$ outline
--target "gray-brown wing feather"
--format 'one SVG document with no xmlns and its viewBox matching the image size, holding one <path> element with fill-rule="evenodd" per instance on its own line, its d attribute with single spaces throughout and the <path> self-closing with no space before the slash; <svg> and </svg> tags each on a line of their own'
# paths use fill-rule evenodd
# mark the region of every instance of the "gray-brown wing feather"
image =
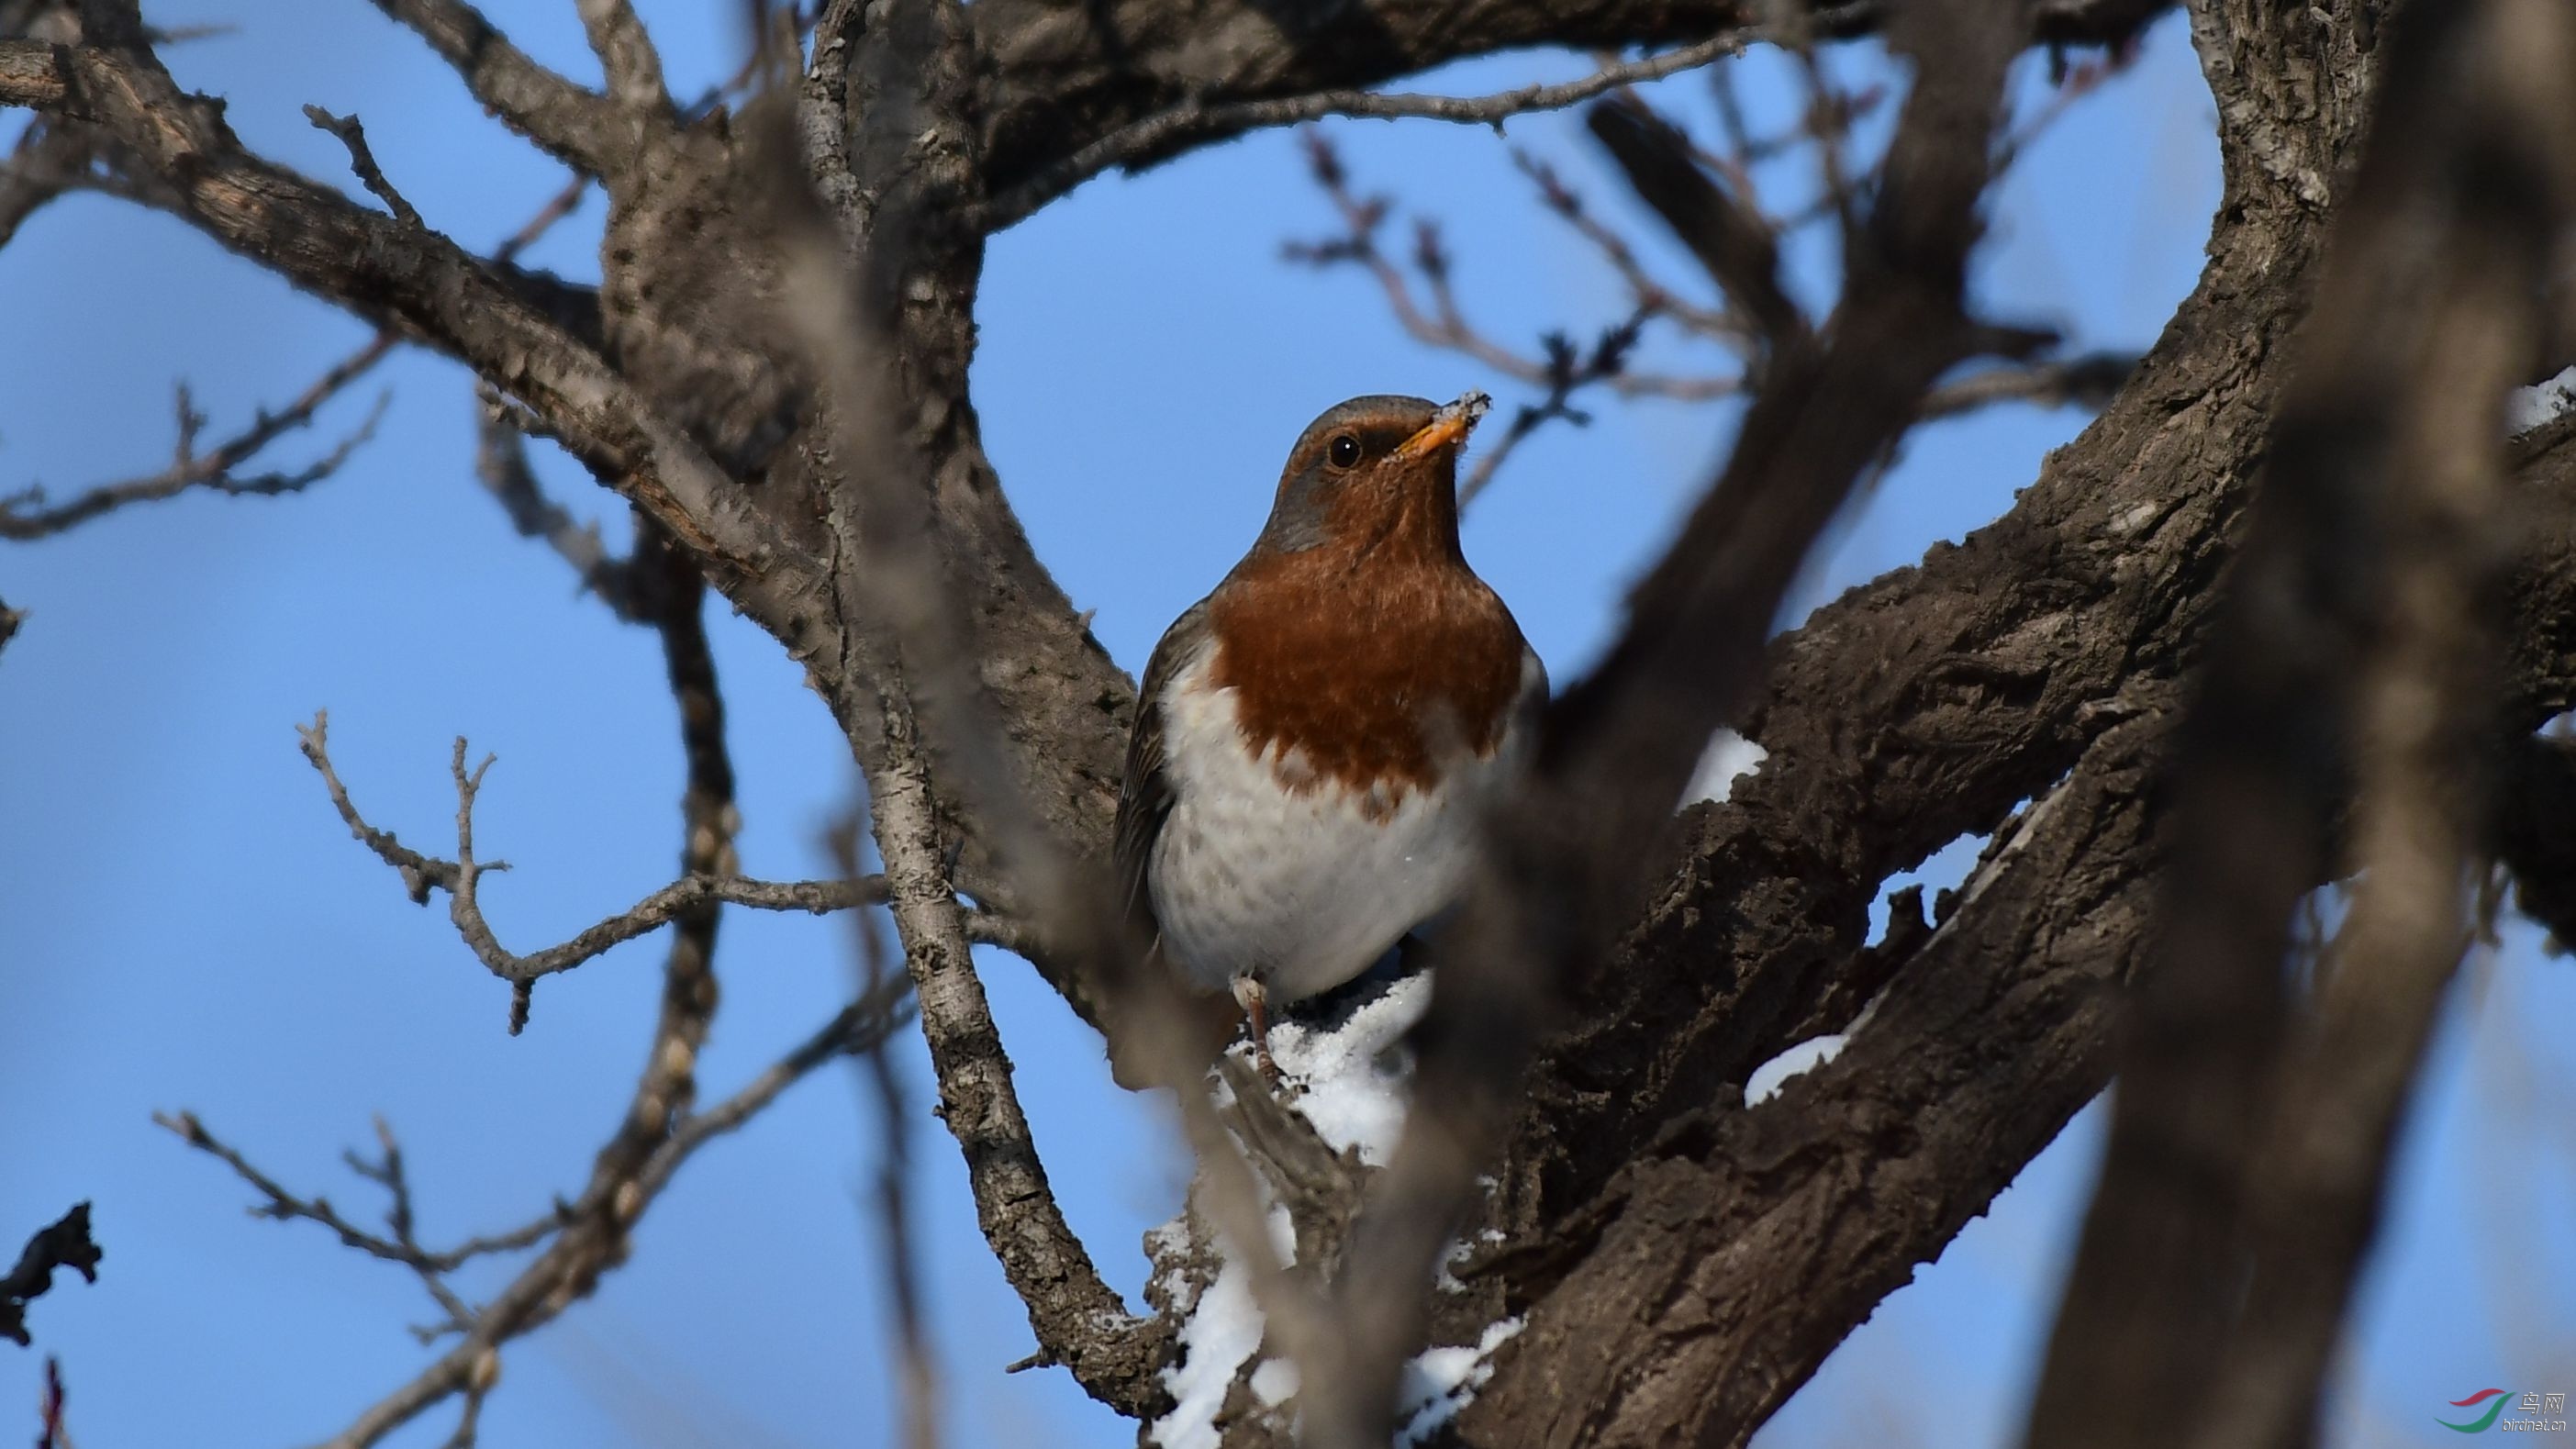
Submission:
<svg viewBox="0 0 2576 1449">
<path fill-rule="evenodd" d="M 1128 748 L 1114 833 L 1113 862 L 1126 911 L 1148 934 L 1158 934 L 1146 875 L 1154 847 L 1176 797 L 1165 763 L 1162 699 L 1173 677 L 1205 636 L 1207 606 L 1204 600 L 1181 615 L 1157 644 L 1140 683 L 1137 710 Z"/>
</svg>

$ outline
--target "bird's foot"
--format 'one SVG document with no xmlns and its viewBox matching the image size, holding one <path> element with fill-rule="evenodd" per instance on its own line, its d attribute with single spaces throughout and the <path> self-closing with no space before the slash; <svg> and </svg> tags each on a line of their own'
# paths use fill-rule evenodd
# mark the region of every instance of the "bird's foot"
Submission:
<svg viewBox="0 0 2576 1449">
<path fill-rule="evenodd" d="M 1273 1057 L 1268 1040 L 1269 1019 L 1266 987 L 1255 977 L 1236 977 L 1232 984 L 1233 993 L 1246 1018 L 1255 1050 L 1256 1064 L 1265 1083 L 1275 1090 L 1281 1085 L 1282 1075 Z"/>
</svg>

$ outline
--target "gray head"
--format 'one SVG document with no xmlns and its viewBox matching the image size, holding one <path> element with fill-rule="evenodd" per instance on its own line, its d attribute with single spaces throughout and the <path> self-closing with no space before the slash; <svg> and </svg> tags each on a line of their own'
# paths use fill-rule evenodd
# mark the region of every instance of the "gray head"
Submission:
<svg viewBox="0 0 2576 1449">
<path fill-rule="evenodd" d="M 1427 504 L 1455 538 L 1455 461 L 1468 434 L 1491 404 L 1483 392 L 1471 391 L 1445 406 L 1411 396 L 1373 395 L 1350 399 L 1325 411 L 1304 430 L 1289 454 L 1270 516 L 1255 551 L 1296 553 L 1339 538 L 1367 536 L 1412 504 Z"/>
</svg>

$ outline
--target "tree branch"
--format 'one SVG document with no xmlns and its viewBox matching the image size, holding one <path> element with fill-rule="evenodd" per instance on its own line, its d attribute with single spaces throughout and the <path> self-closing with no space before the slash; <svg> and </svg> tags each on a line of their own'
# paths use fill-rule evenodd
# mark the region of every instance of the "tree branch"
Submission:
<svg viewBox="0 0 2576 1449">
<path fill-rule="evenodd" d="M 559 1201 L 553 1213 L 507 1232 L 468 1239 L 454 1248 L 432 1252 L 418 1243 L 410 1186 L 398 1145 L 382 1117 L 375 1124 L 383 1155 L 372 1163 L 349 1151 L 343 1157 L 353 1172 L 385 1188 L 389 1197 L 387 1221 L 392 1237 L 371 1233 L 348 1220 L 325 1197 L 298 1198 L 207 1129 L 193 1112 L 154 1113 L 153 1121 L 196 1149 L 222 1161 L 266 1200 L 250 1210 L 254 1216 L 281 1221 L 307 1220 L 330 1230 L 344 1245 L 411 1269 L 446 1316 L 444 1321 L 414 1331 L 423 1341 L 472 1328 L 473 1311 L 445 1282 L 446 1275 L 478 1257 L 523 1250 L 538 1245 L 566 1224 L 566 1208 Z"/>
<path fill-rule="evenodd" d="M 371 825 L 357 811 L 327 754 L 327 711 L 299 731 L 304 754 L 322 776 L 336 810 L 355 838 L 401 875 L 408 896 L 425 905 L 432 888 L 451 895 L 451 917 L 461 937 L 487 969 L 515 986 L 582 965 L 611 948 L 720 902 L 765 910 L 825 913 L 886 901 L 884 879 L 770 882 L 710 871 L 687 874 L 564 942 L 522 955 L 502 947 L 480 908 L 478 889 L 482 874 L 508 869 L 507 862 L 479 860 L 474 854 L 471 816 L 483 773 L 493 760 L 467 771 L 465 743 L 459 738 L 451 756 L 451 775 L 458 791 L 458 856 L 453 860 L 427 855 L 402 845 L 394 834 Z"/>
<path fill-rule="evenodd" d="M 92 488 L 63 504 L 47 508 L 44 491 L 36 486 L 0 500 L 0 540 L 29 541 L 59 533 L 130 504 L 163 500 L 198 488 L 228 496 L 276 496 L 294 493 L 334 475 L 371 437 L 391 397 L 382 394 L 365 420 L 316 460 L 299 469 L 240 477 L 236 471 L 285 434 L 310 426 L 320 408 L 383 359 L 392 350 L 393 338 L 381 335 L 329 369 L 276 414 L 262 409 L 247 428 L 202 453 L 197 450 L 198 434 L 207 420 L 195 410 L 184 384 L 177 393 L 178 441 L 172 464 L 156 474 Z"/>
<path fill-rule="evenodd" d="M 2490 825 L 2495 852 L 2515 876 L 2514 906 L 2546 928 L 2562 948 L 2576 943 L 2576 837 L 2564 827 L 2576 814 L 2576 746 L 2562 739 L 2526 737 L 2509 742 L 2502 763 L 2495 767 L 2494 817 Z"/>
<path fill-rule="evenodd" d="M 544 494 L 526 453 L 526 437 L 509 405 L 494 391 L 478 387 L 476 476 L 503 509 L 519 536 L 544 540 L 573 570 L 583 590 L 595 594 L 621 621 L 642 621 L 633 581 L 634 561 L 610 556 L 595 526 L 579 525 L 570 513 Z"/>
<path fill-rule="evenodd" d="M 940 1091 L 942 1117 L 964 1153 L 981 1229 L 1027 1309 L 1042 1351 L 1068 1368 L 1087 1391 L 1133 1418 L 1151 1418 L 1169 1403 L 1155 1374 L 1169 1355 L 1169 1324 L 1135 1317 L 1105 1283 L 1058 1208 L 1011 1082 L 1011 1068 L 970 957 L 960 909 L 941 863 L 939 838 L 909 716 L 889 706 L 885 764 L 871 781 L 870 809 Z"/>
<path fill-rule="evenodd" d="M 580 1197 L 509 1233 L 469 1240 L 443 1252 L 420 1252 L 415 1263 L 396 1243 L 348 1225 L 321 1198 L 298 1199 L 203 1130 L 190 1113 L 163 1122 L 228 1165 L 267 1199 L 257 1216 L 320 1221 L 360 1249 L 420 1271 L 446 1272 L 474 1257 L 552 1242 L 491 1301 L 475 1308 L 462 1340 L 413 1380 L 378 1402 L 329 1443 L 329 1449 L 365 1449 L 448 1396 L 465 1394 L 478 1402 L 497 1378 L 497 1348 L 550 1322 L 623 1258 L 620 1241 L 603 1237 L 603 1219 L 618 1216 L 621 1235 L 700 1149 L 749 1122 L 796 1082 L 845 1052 L 864 1050 L 907 1023 L 903 982 L 888 993 L 854 1002 L 727 1098 L 676 1118 L 645 1158 L 628 1172 L 594 1180 Z"/>
<path fill-rule="evenodd" d="M 2160 910 L 2158 975 L 2140 1002 L 2107 1157 L 2030 1423 L 2031 1442 L 2287 1447 L 2312 1440 L 2319 1388 L 2376 1220 L 2397 1119 L 2453 968 L 2469 938 L 2462 895 L 2468 834 L 2481 809 L 2467 769 L 2494 734 L 2490 603 L 2512 547 L 2500 485 L 2503 399 L 2539 339 L 2531 302 L 2576 206 L 2576 128 L 2568 125 L 2563 69 L 2576 69 L 2576 28 L 2545 3 L 2408 6 L 2386 41 L 2391 60 L 2359 174 L 2346 191 L 2241 561 L 2176 767 L 2173 865 Z M 2353 842 L 2364 878 L 2326 979 L 2304 1013 L 2284 985 L 2295 907 L 2336 859 L 2333 837 L 2356 773 Z"/>
<path fill-rule="evenodd" d="M 76 1204 L 64 1216 L 31 1236 L 11 1270 L 0 1278 L 0 1336 L 26 1347 L 32 1340 L 24 1324 L 27 1305 L 52 1287 L 54 1271 L 67 1268 L 79 1273 L 85 1282 L 95 1283 L 103 1252 L 91 1238 L 88 1202 Z"/>
<path fill-rule="evenodd" d="M 978 1 L 969 20 L 988 68 L 980 98 L 986 195 L 1000 196 L 1123 129 L 1175 111 L 1210 111 L 1249 102 L 1288 101 L 1322 92 L 1357 91 L 1473 55 L 1548 45 L 1595 51 L 1642 45 L 1696 45 L 1748 35 L 1765 9 L 1724 0 L 1619 0 L 1576 7 L 1466 0 L 1407 3 L 1381 0 L 1290 11 L 1246 0 L 1111 0 L 1082 12 L 1066 12 L 1045 0 Z M 2048 0 L 2029 9 L 2027 40 L 2050 44 L 2102 43 L 2131 36 L 2170 5 L 2169 0 Z M 1870 1 L 1812 0 L 1803 5 L 1811 32 L 1831 38 L 1876 28 L 1888 8 Z M 1194 130 L 1197 145 L 1225 138 L 1240 128 Z"/>
<path fill-rule="evenodd" d="M 592 177 L 610 174 L 620 159 L 619 122 L 607 98 L 583 88 L 533 61 L 464 0 L 373 0 L 380 12 L 415 33 L 455 70 L 487 112 L 555 158 Z"/>
<path fill-rule="evenodd" d="M 1532 85 L 1476 98 L 1344 89 L 1214 106 L 1194 98 L 1125 126 L 1048 165 L 975 213 L 974 225 L 987 232 L 1002 230 L 1028 217 L 1095 175 L 1113 168 L 1137 171 L 1210 139 L 1334 117 L 1377 119 L 1425 119 L 1496 127 L 1512 116 L 1562 109 L 1618 89 L 1688 71 L 1742 51 L 1757 35 L 1740 31 L 1637 60 L 1618 63 L 1571 82 Z"/>
<path fill-rule="evenodd" d="M 715 463 L 598 356 L 530 307 L 511 285 L 439 234 L 405 226 L 244 152 L 211 104 L 180 94 L 148 50 L 95 45 L 56 47 L 0 41 L 0 104 L 67 105 L 72 90 L 145 167 L 177 189 L 188 218 L 224 243 L 294 280 L 469 362 L 487 379 L 528 403 L 576 456 L 678 535 L 792 649 L 812 626 L 821 572 Z M 473 12 L 438 0 L 384 0 L 404 12 Z M 54 84 L 18 83 L 32 57 Z"/>
<path fill-rule="evenodd" d="M 627 110 L 649 119 L 666 121 L 672 117 L 672 103 L 665 89 L 660 58 L 630 0 L 576 0 L 589 45 L 601 63 L 611 98 Z"/>
</svg>

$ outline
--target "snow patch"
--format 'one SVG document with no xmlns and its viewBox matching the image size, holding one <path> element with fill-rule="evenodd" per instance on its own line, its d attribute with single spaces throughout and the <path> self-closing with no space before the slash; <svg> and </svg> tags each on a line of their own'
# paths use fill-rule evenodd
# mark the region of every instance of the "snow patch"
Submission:
<svg viewBox="0 0 2576 1449">
<path fill-rule="evenodd" d="M 1419 972 L 1365 988 L 1347 1003 L 1309 1020 L 1285 1019 L 1273 1022 L 1269 1042 L 1283 1078 L 1282 1101 L 1305 1117 L 1328 1146 L 1382 1167 L 1396 1150 L 1410 1098 L 1412 1063 L 1403 1039 L 1428 1008 L 1432 986 L 1430 973 Z M 1163 1375 L 1175 1407 L 1149 1427 L 1145 1442 L 1166 1449 L 1215 1449 L 1221 1440 L 1215 1421 L 1237 1376 L 1249 1369 L 1248 1386 L 1266 1409 L 1286 1405 L 1299 1390 L 1299 1370 L 1285 1358 L 1260 1359 L 1264 1322 L 1241 1256 L 1220 1232 L 1213 1242 L 1216 1273 L 1182 1311 L 1181 1361 Z M 1492 1324 L 1474 1346 L 1436 1347 L 1414 1357 L 1404 1368 L 1395 1446 L 1417 1445 L 1467 1405 L 1492 1375 L 1491 1353 L 1520 1329 L 1520 1319 Z M 1148 1234 L 1148 1251 L 1164 1263 L 1187 1263 L 1192 1225 L 1186 1213 Z M 1267 1223 L 1282 1264 L 1295 1261 L 1294 1227 L 1285 1208 L 1268 1204 Z M 1470 1250 L 1454 1244 L 1439 1266 L 1440 1285 L 1462 1290 L 1449 1268 Z M 1174 1268 L 1163 1282 L 1172 1302 L 1182 1303 L 1189 1268 Z M 1221 1079 L 1208 1087 L 1221 1104 L 1232 1100 Z"/>
<path fill-rule="evenodd" d="M 1337 1151 L 1356 1150 L 1364 1164 L 1383 1166 L 1395 1150 L 1409 1102 L 1411 1061 L 1399 1044 L 1428 1008 L 1432 986 L 1429 973 L 1419 972 L 1396 980 L 1339 1019 L 1310 1025 L 1292 1020 L 1275 1022 L 1269 1034 L 1273 1055 L 1291 1092 L 1288 1104 L 1311 1123 L 1325 1143 Z"/>
<path fill-rule="evenodd" d="M 1300 1382 L 1300 1373 L 1292 1361 L 1274 1358 L 1266 1360 L 1256 1367 L 1249 1380 L 1249 1386 L 1265 1407 L 1275 1407 L 1290 1398 L 1297 1392 Z"/>
<path fill-rule="evenodd" d="M 1749 1108 L 1775 1096 L 1787 1080 L 1822 1066 L 1837 1057 L 1848 1042 L 1849 1033 L 1836 1033 L 1814 1037 L 1791 1046 L 1756 1068 L 1747 1080 L 1744 1090 L 1745 1105 Z"/>
<path fill-rule="evenodd" d="M 1465 1293 L 1469 1286 L 1457 1277 L 1454 1270 L 1458 1265 L 1468 1262 L 1485 1247 L 1505 1241 L 1505 1233 L 1490 1227 L 1481 1230 L 1473 1240 L 1454 1240 L 1445 1250 L 1437 1269 L 1435 1286 L 1438 1291 L 1446 1293 Z M 1491 1178 L 1479 1177 L 1479 1185 L 1490 1195 L 1496 1188 Z"/>
<path fill-rule="evenodd" d="M 2576 405 L 2576 366 L 2571 366 L 2539 384 L 2513 389 L 2507 397 L 2507 436 L 2520 435 L 2555 419 Z"/>
<path fill-rule="evenodd" d="M 1756 771 L 1767 758 L 1767 750 L 1731 730 L 1721 728 L 1712 735 L 1696 766 L 1677 809 L 1703 801 L 1722 803 L 1729 799 L 1734 781 Z"/>
<path fill-rule="evenodd" d="M 1215 1449 L 1221 1440 L 1214 1422 L 1237 1368 L 1259 1347 L 1264 1321 L 1253 1301 L 1249 1270 L 1229 1256 L 1215 1279 L 1205 1288 L 1181 1330 L 1182 1361 L 1165 1373 L 1165 1383 L 1175 1402 L 1174 1408 L 1151 1427 L 1150 1441 L 1167 1449 Z"/>
<path fill-rule="evenodd" d="M 1466 1407 L 1493 1374 L 1492 1353 L 1522 1329 L 1524 1320 L 1514 1317 L 1488 1325 L 1476 1346 L 1434 1347 L 1416 1356 L 1406 1364 L 1401 1382 L 1398 1415 L 1401 1426 L 1394 1440 L 1396 1449 L 1408 1449 L 1423 1442 Z"/>
<path fill-rule="evenodd" d="M 1164 1449 L 1217 1449 L 1221 1437 L 1214 1422 L 1237 1371 L 1260 1348 L 1265 1320 L 1254 1298 L 1250 1270 L 1227 1245 L 1221 1232 L 1216 1239 L 1222 1267 L 1192 1306 L 1180 1332 L 1181 1362 L 1163 1374 L 1176 1406 L 1152 1425 L 1147 1438 Z M 1266 1222 L 1282 1261 L 1294 1259 L 1293 1225 L 1285 1208 L 1272 1208 Z M 1156 1235 L 1178 1231 L 1186 1235 L 1186 1225 L 1177 1220 L 1154 1231 Z"/>
</svg>

